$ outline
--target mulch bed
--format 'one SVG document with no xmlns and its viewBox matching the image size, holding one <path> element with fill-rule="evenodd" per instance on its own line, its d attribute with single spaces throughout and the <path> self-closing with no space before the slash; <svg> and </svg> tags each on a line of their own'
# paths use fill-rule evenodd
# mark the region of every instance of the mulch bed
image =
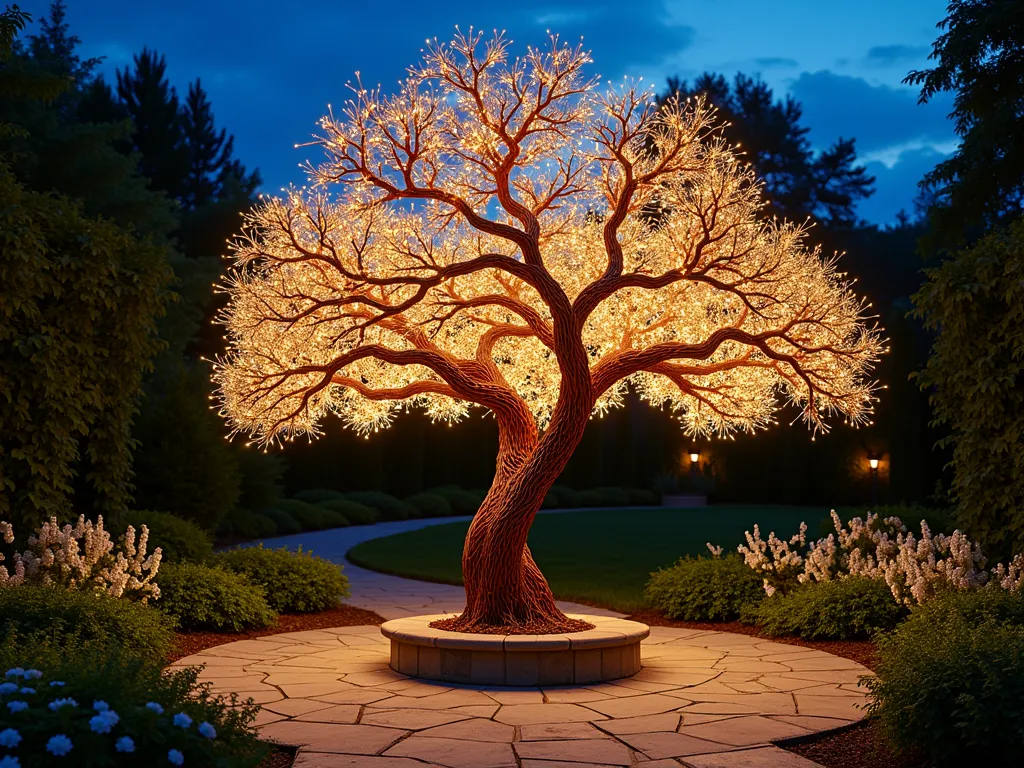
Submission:
<svg viewBox="0 0 1024 768">
<path fill-rule="evenodd" d="M 385 621 L 382 617 L 373 612 L 345 605 L 341 605 L 321 612 L 298 614 L 281 614 L 276 623 L 267 628 L 235 633 L 201 632 L 179 632 L 169 660 L 174 661 L 208 648 L 236 641 L 282 633 L 329 628 L 340 626 L 379 625 Z"/>
</svg>

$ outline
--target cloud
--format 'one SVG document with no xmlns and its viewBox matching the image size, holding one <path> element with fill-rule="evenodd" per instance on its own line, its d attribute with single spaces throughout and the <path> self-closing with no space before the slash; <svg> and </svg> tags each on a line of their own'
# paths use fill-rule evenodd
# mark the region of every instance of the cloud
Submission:
<svg viewBox="0 0 1024 768">
<path fill-rule="evenodd" d="M 927 104 L 917 104 L 917 90 L 900 86 L 874 85 L 862 78 L 836 74 L 826 69 L 815 73 L 803 73 L 790 85 L 790 91 L 803 107 L 804 122 L 810 129 L 810 139 L 815 146 L 822 147 L 829 145 L 838 137 L 856 137 L 858 153 L 864 154 L 915 141 L 931 145 L 947 144 L 954 137 L 952 125 L 946 116 L 952 110 L 952 98 L 947 94 L 940 94 Z"/>
<path fill-rule="evenodd" d="M 921 146 L 901 151 L 894 162 L 888 163 L 878 160 L 869 161 L 865 165 L 868 172 L 876 178 L 876 191 L 874 195 L 858 205 L 857 212 L 859 217 L 878 224 L 894 223 L 897 212 L 902 208 L 913 216 L 913 201 L 918 193 L 917 182 L 939 162 L 949 156 L 947 152 L 939 151 L 929 146 Z"/>
<path fill-rule="evenodd" d="M 755 64 L 763 68 L 794 68 L 800 65 L 795 59 L 782 57 L 761 57 L 754 59 Z"/>
<path fill-rule="evenodd" d="M 869 49 L 864 61 L 867 66 L 884 67 L 925 59 L 931 51 L 931 47 L 925 46 L 891 45 L 875 46 Z"/>
</svg>

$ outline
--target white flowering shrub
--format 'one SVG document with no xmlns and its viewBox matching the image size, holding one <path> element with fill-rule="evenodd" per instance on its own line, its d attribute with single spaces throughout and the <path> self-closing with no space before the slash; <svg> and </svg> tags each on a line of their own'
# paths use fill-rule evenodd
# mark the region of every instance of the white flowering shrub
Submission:
<svg viewBox="0 0 1024 768">
<path fill-rule="evenodd" d="M 968 590 L 993 582 L 1009 591 L 1019 591 L 1024 583 L 1024 554 L 1019 554 L 1008 564 L 998 564 L 988 571 L 981 546 L 957 530 L 950 535 L 932 533 L 926 522 L 922 520 L 920 536 L 910 532 L 898 517 L 883 518 L 869 513 L 866 518 L 855 518 L 846 526 L 833 509 L 831 513 L 836 532 L 816 541 L 807 542 L 807 524 L 801 524 L 800 532 L 786 542 L 771 532 L 767 540 L 762 539 L 759 527 L 745 534 L 747 543 L 737 548 L 744 562 L 762 578 L 765 591 L 769 596 L 780 590 L 785 592 L 800 584 L 853 576 L 884 580 L 897 601 L 906 606 L 923 603 L 942 589 Z"/>
<path fill-rule="evenodd" d="M 52 677 L 39 669 L 18 667 L 8 669 L 0 683 L 0 765 L 4 768 L 26 768 L 63 765 L 84 768 L 104 766 L 195 766 L 199 768 L 247 768 L 257 765 L 266 752 L 250 726 L 259 708 L 251 702 L 212 696 L 207 685 L 197 684 L 198 667 L 161 674 L 157 667 L 140 670 L 129 663 L 110 664 L 93 674 L 75 674 L 66 679 Z"/>
<path fill-rule="evenodd" d="M 26 550 L 11 555 L 10 566 L 0 564 L 0 588 L 28 584 L 58 585 L 73 590 L 101 592 L 111 596 L 142 601 L 159 597 L 159 588 L 153 579 L 158 572 L 162 554 L 159 546 L 147 555 L 148 529 L 144 524 L 138 534 L 132 525 L 128 527 L 117 548 L 104 526 L 102 515 L 95 523 L 80 516 L 76 524 L 60 526 L 55 517 L 42 524 L 36 533 L 28 538 Z M 0 521 L 0 535 L 8 546 L 14 542 L 14 529 L 10 523 Z M 0 551 L 0 563 L 8 559 Z"/>
</svg>

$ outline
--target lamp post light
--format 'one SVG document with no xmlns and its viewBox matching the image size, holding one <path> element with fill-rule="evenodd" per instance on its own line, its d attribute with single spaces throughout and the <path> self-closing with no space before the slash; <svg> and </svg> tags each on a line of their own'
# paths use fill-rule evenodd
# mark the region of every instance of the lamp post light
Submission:
<svg viewBox="0 0 1024 768">
<path fill-rule="evenodd" d="M 699 464 L 699 453 L 696 449 L 692 449 L 689 454 L 690 462 L 690 471 L 691 477 L 696 477 Z"/>
</svg>

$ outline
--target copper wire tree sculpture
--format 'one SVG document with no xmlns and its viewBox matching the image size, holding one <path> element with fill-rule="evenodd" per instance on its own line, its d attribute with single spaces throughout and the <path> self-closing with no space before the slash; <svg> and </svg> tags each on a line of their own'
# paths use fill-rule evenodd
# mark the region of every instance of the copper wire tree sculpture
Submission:
<svg viewBox="0 0 1024 768">
<path fill-rule="evenodd" d="M 321 120 L 326 161 L 310 171 L 313 187 L 260 203 L 233 247 L 238 262 L 227 284 L 229 353 L 215 368 L 222 409 L 233 427 L 267 443 L 309 433 L 331 412 L 364 434 L 387 426 L 402 409 L 419 406 L 435 420 L 458 420 L 476 405 L 489 411 L 497 421 L 499 444 L 494 481 L 467 534 L 462 564 L 468 607 L 446 627 L 469 632 L 498 628 L 555 632 L 580 627 L 561 613 L 527 546 L 527 535 L 542 500 L 569 460 L 591 416 L 621 404 L 628 386 L 653 406 L 669 408 L 690 434 L 724 434 L 766 427 L 787 400 L 815 430 L 831 415 L 857 424 L 870 418 L 874 386 L 865 375 L 883 349 L 878 330 L 867 325 L 863 305 L 830 260 L 805 247 L 803 228 L 760 218 L 761 192 L 749 169 L 712 129 L 712 111 L 702 102 L 671 101 L 659 108 L 653 91 L 633 85 L 601 90 L 582 74 L 589 53 L 555 38 L 513 60 L 502 34 L 486 40 L 472 31 L 447 44 L 433 43 L 394 97 L 354 84 L 342 114 Z"/>
</svg>

